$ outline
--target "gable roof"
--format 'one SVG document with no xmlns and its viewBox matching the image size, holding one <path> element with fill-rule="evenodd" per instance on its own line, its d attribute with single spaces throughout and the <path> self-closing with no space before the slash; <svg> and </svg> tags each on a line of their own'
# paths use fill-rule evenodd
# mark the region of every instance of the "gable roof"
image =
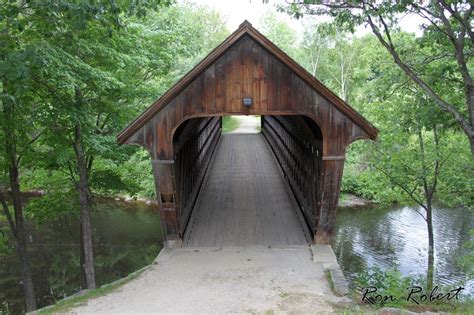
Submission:
<svg viewBox="0 0 474 315">
<path fill-rule="evenodd" d="M 245 35 L 249 36 L 257 42 L 316 91 L 326 98 L 332 104 L 343 113 L 349 117 L 354 123 L 360 127 L 373 139 L 377 138 L 378 130 L 372 124 L 324 85 L 262 34 L 253 27 L 249 21 L 245 20 L 236 31 L 230 35 L 217 47 L 183 77 L 131 123 L 118 134 L 117 139 L 120 144 L 122 144 L 144 125 L 157 113 L 164 107 L 221 56 L 236 42 Z"/>
</svg>

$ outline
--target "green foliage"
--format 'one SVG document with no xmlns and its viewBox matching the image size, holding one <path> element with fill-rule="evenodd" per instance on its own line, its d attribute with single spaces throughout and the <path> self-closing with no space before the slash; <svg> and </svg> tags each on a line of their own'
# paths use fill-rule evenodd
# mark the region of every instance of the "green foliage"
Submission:
<svg viewBox="0 0 474 315">
<path fill-rule="evenodd" d="M 362 142 L 352 144 L 347 155 L 343 176 L 341 191 L 351 193 L 379 204 L 388 205 L 401 199 L 400 193 L 390 182 L 387 177 L 376 170 L 372 166 L 368 165 L 366 161 L 370 158 L 368 153 L 370 149 L 370 144 Z"/>
<path fill-rule="evenodd" d="M 10 135 L 14 141 L 21 168 L 20 176 L 22 190 L 43 190 L 45 195 L 28 203 L 25 210 L 26 216 L 41 225 L 62 216 L 79 214 L 76 189 L 77 179 L 76 154 L 72 145 L 75 126 L 81 125 L 90 186 L 94 194 L 123 194 L 152 197 L 156 192 L 147 150 L 117 146 L 115 135 L 142 110 L 163 93 L 229 34 L 221 15 L 211 9 L 190 4 L 170 5 L 172 1 L 108 1 L 36 0 L 23 2 L 0 0 L 0 162 L 0 187 L 8 181 L 9 157 L 3 146 Z M 378 127 L 381 133 L 377 143 L 353 143 L 347 153 L 342 189 L 380 203 L 425 201 L 424 183 L 436 184 L 435 198 L 444 204 L 474 206 L 474 166 L 467 141 L 454 120 L 423 95 L 393 63 L 391 57 L 374 36 L 352 37 L 346 32 L 363 23 L 373 11 L 329 10 L 318 8 L 334 17 L 335 23 L 308 22 L 301 37 L 274 14 L 267 14 L 261 19 L 262 32 L 325 84 Z M 467 115 L 461 78 L 453 54 L 449 52 L 450 42 L 433 25 L 426 25 L 422 36 L 418 37 L 398 31 L 391 34 L 401 57 L 415 69 L 432 88 L 463 115 Z M 53 290 L 66 287 L 79 278 L 79 260 L 75 252 L 55 258 L 50 280 Z M 152 259 L 155 248 L 137 255 L 127 250 L 116 256 L 105 254 L 96 256 L 98 270 L 112 269 L 123 262 L 135 266 Z M 394 293 L 410 281 L 393 271 L 365 276 L 365 283 L 375 283 Z M 392 27 L 397 25 L 399 13 L 417 2 L 410 1 L 400 4 L 389 2 L 377 3 L 380 13 Z M 0 255 L 11 250 L 7 243 L 8 229 L 2 225 L 0 232 Z M 467 253 L 461 263 L 472 273 L 472 241 L 466 244 Z M 239 122 L 231 117 L 223 117 L 224 133 L 236 129 Z M 286 6 L 291 14 L 299 16 L 303 11 L 300 6 Z M 436 163 L 442 166 L 435 180 Z M 71 294 L 78 288 L 70 287 L 66 291 Z M 472 43 L 466 43 L 466 50 L 471 50 Z M 69 264 L 67 269 L 61 265 L 65 261 Z"/>
<path fill-rule="evenodd" d="M 10 237 L 9 236 L 10 230 L 6 223 L 6 219 L 3 214 L 0 214 L 0 222 L 5 222 L 5 224 L 0 226 L 0 258 L 5 257 L 7 256 L 5 255 L 11 254 L 13 249 L 11 247 L 9 243 L 9 242 Z"/>
<path fill-rule="evenodd" d="M 470 232 L 471 239 L 466 242 L 463 246 L 464 250 L 464 252 L 458 257 L 457 262 L 465 271 L 468 276 L 469 277 L 470 277 L 474 276 L 474 230 L 473 228 Z"/>
<path fill-rule="evenodd" d="M 403 277 L 401 273 L 396 269 L 394 268 L 384 271 L 379 268 L 371 268 L 366 271 L 359 274 L 354 283 L 364 292 L 364 288 L 373 287 L 378 289 L 376 294 L 379 294 L 385 296 L 394 296 L 395 302 L 390 299 L 374 304 L 375 307 L 396 307 L 405 306 L 410 303 L 406 303 L 407 288 L 414 285 L 419 285 L 419 282 L 410 277 Z"/>
<path fill-rule="evenodd" d="M 76 144 L 80 143 L 84 150 L 88 184 L 93 196 L 119 194 L 153 196 L 155 192 L 149 155 L 145 150 L 138 150 L 129 146 L 119 147 L 115 135 L 140 112 L 163 93 L 200 59 L 217 45 L 228 33 L 222 17 L 214 10 L 189 4 L 174 5 L 174 1 L 163 0 L 141 1 L 101 1 L 48 0 L 16 1 L 0 0 L 0 149 L 0 189 L 8 188 L 8 169 L 14 156 L 18 159 L 21 191 L 38 190 L 45 194 L 39 198 L 35 198 L 26 203 L 25 216 L 42 228 L 50 222 L 79 214 L 77 189 L 79 178 Z M 49 280 L 54 298 L 63 298 L 60 292 L 70 294 L 79 290 L 80 276 L 79 248 L 66 254 L 54 256 Z M 108 253 L 95 255 L 99 282 L 114 280 L 126 274 L 115 274 L 110 278 L 102 279 L 100 273 L 106 270 L 128 270 L 138 268 L 151 261 L 159 248 L 154 247 L 141 253 L 126 249 L 119 255 Z M 5 218 L 0 214 L 0 257 L 11 251 L 8 244 L 9 230 L 5 224 Z M 5 144 L 8 140 L 14 144 L 8 153 Z M 78 126 L 82 136 L 77 137 Z"/>
<path fill-rule="evenodd" d="M 79 216 L 79 206 L 76 200 L 77 200 L 76 192 L 73 190 L 68 191 L 50 191 L 43 196 L 38 198 L 35 198 L 28 202 L 24 210 L 27 218 L 34 220 L 34 222 L 40 225 L 50 222 L 62 216 L 67 215 Z"/>
<path fill-rule="evenodd" d="M 232 116 L 223 116 L 222 119 L 222 130 L 224 133 L 231 132 L 238 128 L 240 123 L 238 119 Z"/>
<path fill-rule="evenodd" d="M 353 106 L 379 128 L 379 141 L 375 143 L 364 143 L 358 142 L 351 145 L 348 151 L 343 180 L 343 190 L 383 203 L 399 202 L 404 203 L 411 203 L 415 202 L 399 184 L 412 191 L 418 201 L 425 200 L 423 189 L 425 179 L 433 185 L 436 162 L 440 165 L 435 194 L 436 200 L 450 206 L 474 206 L 474 196 L 472 192 L 474 166 L 469 151 L 469 142 L 449 117 L 424 97 L 407 79 L 403 73 L 387 60 L 387 55 L 373 39 L 365 37 L 361 39 L 354 38 L 350 45 L 360 52 L 355 68 L 348 77 L 352 87 L 349 91 L 348 98 Z M 393 38 L 399 42 L 399 47 L 406 47 L 407 54 L 418 44 L 415 37 L 400 32 Z M 424 143 L 423 153 L 420 149 L 420 140 Z M 438 140 L 436 145 L 434 131 Z"/>
<path fill-rule="evenodd" d="M 268 12 L 261 17 L 259 24 L 261 25 L 260 30 L 266 36 L 271 40 L 280 48 L 289 55 L 294 57 L 297 52 L 298 48 L 298 39 L 295 31 L 285 22 L 278 18 L 276 14 L 272 12 Z"/>
<path fill-rule="evenodd" d="M 74 164 L 75 156 L 71 141 L 76 123 L 81 123 L 91 188 L 96 193 L 124 193 L 132 195 L 153 196 L 154 189 L 148 155 L 140 153 L 129 147 L 119 147 L 114 136 L 142 110 L 167 89 L 209 51 L 213 49 L 228 33 L 219 14 L 207 7 L 197 7 L 187 4 L 157 9 L 159 5 L 168 5 L 169 1 L 149 1 L 145 2 L 125 1 L 114 4 L 107 1 L 90 4 L 58 1 L 50 9 L 40 2 L 28 3 L 28 13 L 14 3 L 3 8 L 13 23 L 36 23 L 34 31 L 11 29 L 10 36 L 0 38 L 9 40 L 9 49 L 1 50 L 4 54 L 0 60 L 0 78 L 8 79 L 9 93 L 0 94 L 3 99 L 12 101 L 18 108 L 12 125 L 18 126 L 17 145 L 22 155 L 22 187 L 26 190 L 33 189 L 59 193 L 73 189 L 77 180 L 77 171 Z M 0 160 L 2 182 L 7 179 L 5 160 L 2 153 Z M 3 128 L 0 132 L 0 141 L 4 143 Z M 0 110 L 0 122 L 4 118 Z M 35 210 L 29 206 L 29 214 Z M 43 19 L 49 19 L 46 25 Z M 36 142 L 30 142 L 34 136 Z"/>
<path fill-rule="evenodd" d="M 474 305 L 472 300 L 468 298 L 463 299 L 439 300 L 430 301 L 429 298 L 424 301 L 420 299 L 420 294 L 427 294 L 428 298 L 431 291 L 427 291 L 425 281 L 421 278 L 405 277 L 395 268 L 385 270 L 375 267 L 367 270 L 359 274 L 355 281 L 356 288 L 359 301 L 362 301 L 364 292 L 371 292 L 365 288 L 373 287 L 378 288 L 376 292 L 367 294 L 366 297 L 375 297 L 378 293 L 383 297 L 375 300 L 376 304 L 372 304 L 365 299 L 364 301 L 372 308 L 393 307 L 418 311 L 440 311 L 452 313 L 467 314 L 466 311 L 473 309 Z M 437 293 L 441 292 L 446 293 L 452 290 L 459 288 L 459 284 L 450 286 L 438 286 Z M 407 300 L 413 286 L 421 287 L 423 289 L 422 293 L 415 293 L 409 297 L 414 299 Z M 394 298 L 383 298 L 386 296 Z M 459 297 L 463 297 L 461 292 Z"/>
<path fill-rule="evenodd" d="M 122 164 L 119 169 L 121 177 L 126 179 L 141 188 L 138 190 L 137 195 L 148 197 L 153 197 L 155 194 L 155 187 L 150 160 L 149 159 L 149 154 L 145 149 L 140 149 L 134 154 L 126 161 Z M 131 194 L 133 192 L 127 191 Z"/>
<path fill-rule="evenodd" d="M 144 190 L 139 182 L 145 180 L 146 176 L 140 179 L 136 178 L 138 174 L 132 177 L 123 176 L 124 170 L 121 169 L 123 164 L 128 162 L 128 160 L 122 161 L 98 158 L 96 161 L 94 169 L 92 172 L 90 181 L 91 189 L 98 194 L 105 194 L 112 195 L 118 193 L 127 193 L 131 195 L 136 195 Z M 143 170 L 150 170 L 150 167 L 146 168 Z M 147 176 L 151 177 L 151 171 Z M 147 159 L 146 162 L 150 163 Z"/>
</svg>

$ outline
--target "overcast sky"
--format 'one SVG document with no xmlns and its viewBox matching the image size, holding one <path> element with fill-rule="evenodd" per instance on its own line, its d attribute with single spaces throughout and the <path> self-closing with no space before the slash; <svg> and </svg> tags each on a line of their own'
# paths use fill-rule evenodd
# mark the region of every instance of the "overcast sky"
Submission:
<svg viewBox="0 0 474 315">
<path fill-rule="evenodd" d="M 260 0 L 192 0 L 188 2 L 206 5 L 214 8 L 219 12 L 220 12 L 227 22 L 228 29 L 232 32 L 245 20 L 250 21 L 257 29 L 259 26 L 259 22 L 262 15 L 269 11 L 275 12 L 278 16 L 288 22 L 289 25 L 297 31 L 302 31 L 302 21 L 290 18 L 288 15 L 277 12 L 275 5 L 281 3 L 279 4 L 286 2 L 283 0 L 270 0 L 269 3 L 265 4 Z M 407 32 L 412 32 L 417 34 L 421 33 L 419 26 L 421 22 L 416 16 L 406 16 L 401 19 L 400 27 Z M 356 33 L 357 36 L 361 36 L 371 31 L 361 26 Z M 319 19 L 323 19 L 321 16 Z"/>
</svg>

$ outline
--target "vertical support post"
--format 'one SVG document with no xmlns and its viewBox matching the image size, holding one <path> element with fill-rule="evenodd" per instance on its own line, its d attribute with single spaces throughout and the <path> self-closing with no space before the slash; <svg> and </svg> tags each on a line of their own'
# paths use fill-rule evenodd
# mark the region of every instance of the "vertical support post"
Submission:
<svg viewBox="0 0 474 315">
<path fill-rule="evenodd" d="M 321 195 L 321 199 L 319 213 L 319 218 L 315 236 L 314 237 L 314 244 L 330 244 L 332 232 L 335 225 L 336 216 L 336 212 L 339 196 L 344 164 L 344 156 L 328 156 L 323 158 L 322 164 L 322 173 L 320 187 Z"/>
<path fill-rule="evenodd" d="M 174 160 L 152 160 L 152 164 L 157 197 L 159 206 L 160 216 L 164 240 L 164 246 L 168 248 L 177 248 L 182 246 L 182 236 L 179 227 L 179 217 L 176 196 L 176 185 L 174 175 Z"/>
</svg>

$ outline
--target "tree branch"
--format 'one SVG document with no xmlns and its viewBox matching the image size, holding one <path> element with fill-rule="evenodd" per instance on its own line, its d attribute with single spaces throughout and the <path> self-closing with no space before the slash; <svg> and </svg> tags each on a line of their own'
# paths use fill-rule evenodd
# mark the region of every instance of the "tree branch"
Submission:
<svg viewBox="0 0 474 315">
<path fill-rule="evenodd" d="M 451 114 L 453 118 L 457 121 L 465 133 L 470 137 L 474 137 L 474 130 L 464 118 L 460 112 L 454 107 L 450 104 L 446 102 L 427 84 L 404 62 L 402 60 L 396 51 L 385 39 L 382 35 L 379 29 L 375 24 L 372 19 L 371 15 L 368 15 L 367 19 L 372 30 L 380 42 L 387 50 L 392 56 L 396 64 L 424 91 L 428 94 L 442 110 L 447 112 Z"/>
<path fill-rule="evenodd" d="M 440 0 L 439 2 L 443 8 L 447 10 L 454 18 L 458 20 L 460 24 L 463 28 L 468 34 L 473 44 L 474 42 L 474 33 L 471 26 L 470 17 L 473 11 L 473 7 L 469 2 L 469 8 L 466 12 L 464 17 L 462 17 L 462 16 L 457 9 L 457 5 L 453 11 L 452 7 L 443 0 Z"/>
<path fill-rule="evenodd" d="M 445 3 L 441 0 L 440 3 L 444 4 L 442 8 L 438 2 L 434 1 L 434 4 L 440 12 L 440 19 L 447 30 L 449 37 L 455 49 L 455 55 L 457 63 L 464 81 L 465 87 L 467 87 L 472 84 L 472 79 L 468 69 L 464 54 L 464 37 L 466 32 L 466 28 L 462 27 L 461 30 L 457 36 L 456 35 L 449 20 L 444 13 L 444 9 L 447 7 L 451 9 L 450 6 Z M 461 23 L 463 27 L 464 25 Z"/>
<path fill-rule="evenodd" d="M 375 168 L 381 172 L 394 184 L 400 188 L 407 193 L 409 197 L 413 200 L 419 205 L 425 209 L 426 209 L 426 207 L 423 202 L 414 195 L 414 193 L 418 187 L 419 186 L 416 186 L 410 191 L 405 185 L 401 184 L 396 180 L 387 172 L 382 168 L 375 166 Z"/>
</svg>

